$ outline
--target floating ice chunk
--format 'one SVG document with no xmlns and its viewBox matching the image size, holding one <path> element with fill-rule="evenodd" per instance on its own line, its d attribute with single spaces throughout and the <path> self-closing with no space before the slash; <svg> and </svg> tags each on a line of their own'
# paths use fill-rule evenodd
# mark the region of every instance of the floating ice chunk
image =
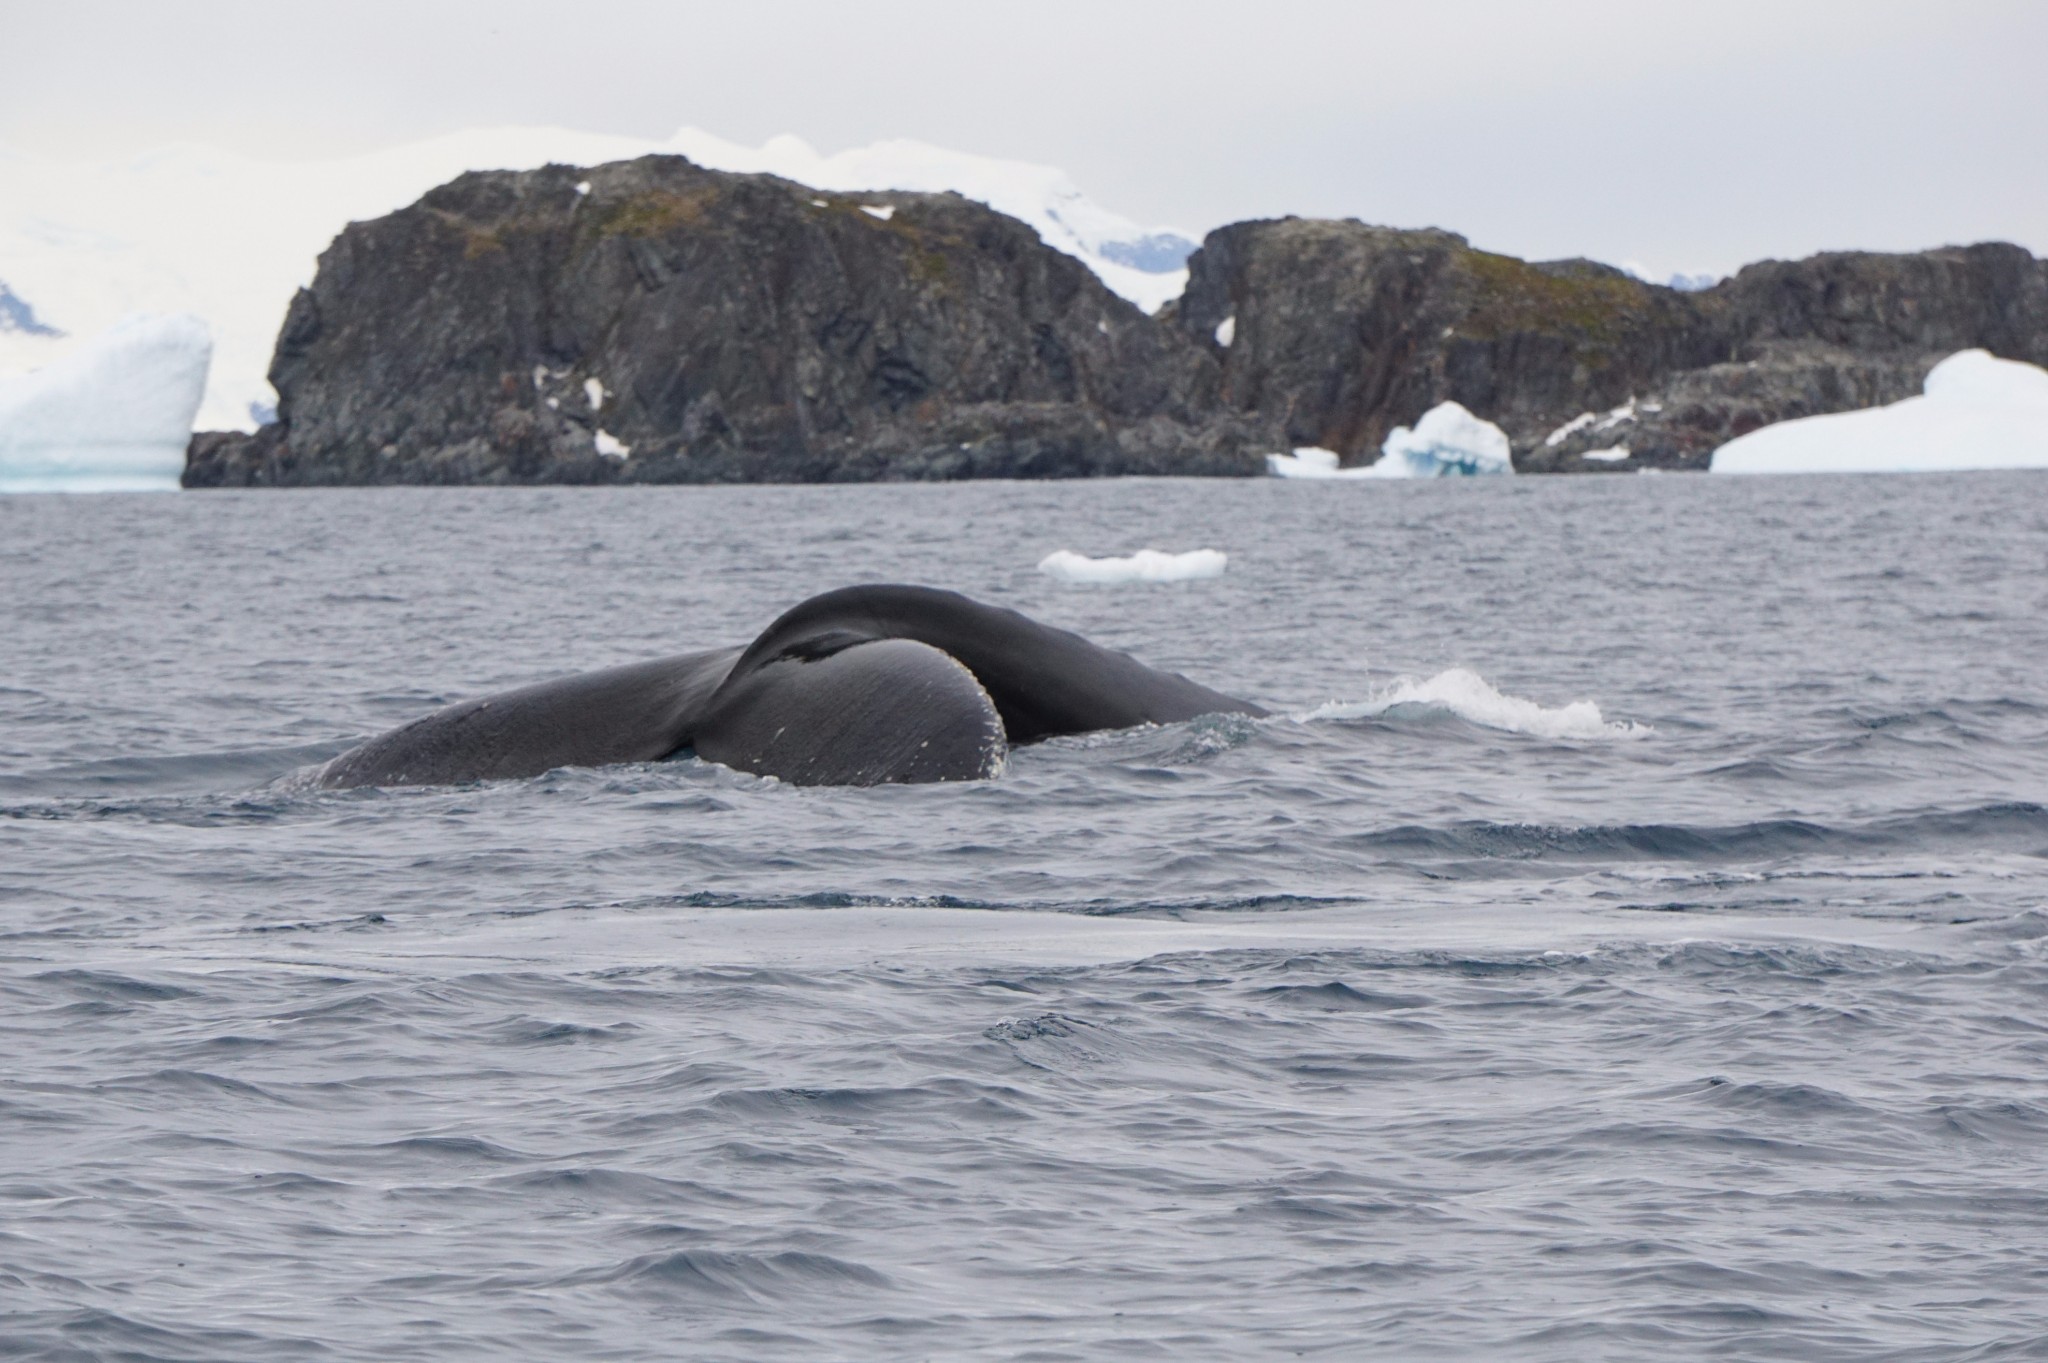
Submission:
<svg viewBox="0 0 2048 1363">
<path fill-rule="evenodd" d="M 590 409 L 594 412 L 601 409 L 606 393 L 601 381 L 594 376 L 585 380 L 583 387 Z"/>
<path fill-rule="evenodd" d="M 133 314 L 35 372 L 0 380 L 0 492 L 176 489 L 195 415 L 204 393 L 213 345 L 207 323 L 190 315 Z"/>
<path fill-rule="evenodd" d="M 1597 704 L 1586 699 L 1553 708 L 1500 692 L 1477 674 L 1465 668 L 1451 668 L 1424 680 L 1400 678 L 1361 702 L 1330 702 L 1302 716 L 1307 720 L 1370 718 L 1403 708 L 1444 710 L 1483 727 L 1553 739 L 1596 739 L 1634 736 L 1654 732 L 1646 726 L 1630 722 L 1607 722 Z"/>
<path fill-rule="evenodd" d="M 1269 473 L 1277 477 L 1299 479 L 1358 477 L 1364 474 L 1363 469 L 1341 470 L 1339 457 L 1335 452 L 1318 447 L 1298 447 L 1290 454 L 1270 454 L 1266 456 Z"/>
<path fill-rule="evenodd" d="M 1108 584 L 1175 581 L 1218 577 L 1226 570 L 1227 554 L 1217 550 L 1203 549 L 1180 553 L 1169 553 L 1147 548 L 1127 557 L 1090 558 L 1068 550 L 1056 551 L 1040 561 L 1037 568 L 1047 575 L 1066 582 Z"/>
<path fill-rule="evenodd" d="M 1709 465 L 1714 473 L 1898 472 L 2048 467 L 2048 370 L 2027 363 L 1999 359 L 1982 350 L 1967 350 L 1944 359 L 1926 378 L 1922 395 L 1879 408 L 1790 420 L 1760 429 L 1719 447 Z"/>
<path fill-rule="evenodd" d="M 1373 477 L 1424 477 L 1513 474 L 1509 437 L 1497 426 L 1479 418 L 1456 402 L 1445 402 L 1427 411 L 1413 429 L 1397 426 L 1382 445 L 1382 458 L 1366 472 Z"/>
<path fill-rule="evenodd" d="M 893 216 L 896 210 L 894 205 L 877 206 L 863 205 L 861 211 L 881 221 L 889 221 Z"/>
<path fill-rule="evenodd" d="M 1217 325 L 1214 331 L 1214 337 L 1218 345 L 1227 348 L 1231 346 L 1234 340 L 1235 328 L 1235 317 L 1233 313 Z"/>
<path fill-rule="evenodd" d="M 1631 447 L 1624 445 L 1617 445 L 1605 448 L 1583 451 L 1580 457 L 1585 460 L 1599 462 L 1620 462 L 1631 458 Z"/>
<path fill-rule="evenodd" d="M 1292 455 L 1268 454 L 1268 471 L 1278 477 L 1304 479 L 1370 479 L 1513 474 L 1509 439 L 1498 426 L 1480 419 L 1456 402 L 1445 402 L 1427 411 L 1414 428 L 1396 427 L 1383 444 L 1381 458 L 1370 467 L 1340 468 L 1337 454 L 1317 447 L 1297 448 Z"/>
<path fill-rule="evenodd" d="M 632 448 L 601 428 L 596 431 L 594 438 L 594 448 L 598 454 L 605 457 L 623 460 L 630 455 Z"/>
</svg>

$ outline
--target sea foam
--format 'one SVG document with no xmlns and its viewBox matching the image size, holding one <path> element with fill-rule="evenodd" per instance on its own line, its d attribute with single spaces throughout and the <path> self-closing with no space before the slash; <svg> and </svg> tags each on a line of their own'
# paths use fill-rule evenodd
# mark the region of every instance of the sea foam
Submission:
<svg viewBox="0 0 2048 1363">
<path fill-rule="evenodd" d="M 1301 717 L 1306 720 L 1372 718 L 1403 709 L 1445 710 L 1471 723 L 1493 729 L 1552 739 L 1600 739 L 1635 736 L 1651 732 L 1650 727 L 1629 721 L 1607 721 L 1595 701 L 1579 700 L 1554 708 L 1503 693 L 1475 673 L 1465 668 L 1450 668 L 1426 679 L 1399 678 L 1360 701 L 1325 703 Z"/>
</svg>

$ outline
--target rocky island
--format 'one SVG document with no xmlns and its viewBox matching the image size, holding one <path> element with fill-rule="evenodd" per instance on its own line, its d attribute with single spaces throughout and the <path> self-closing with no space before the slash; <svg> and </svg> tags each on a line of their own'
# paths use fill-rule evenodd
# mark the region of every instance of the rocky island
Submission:
<svg viewBox="0 0 2048 1363">
<path fill-rule="evenodd" d="M 269 372 L 279 397 L 277 420 L 254 433 L 201 432 L 189 446 L 185 486 L 889 480 L 1154 474 L 1242 476 L 1263 473 L 1265 454 L 1309 445 L 1369 463 L 1390 431 L 1451 400 L 1500 426 L 1521 472 L 1702 468 L 1722 442 L 1780 420 L 1884 404 L 1910 395 L 1943 356 L 1971 346 L 2034 363 L 2048 362 L 2048 265 L 2017 246 L 1989 244 L 1904 255 L 1841 253 L 1750 266 L 1707 291 L 1678 292 L 1590 261 L 1532 263 L 1475 249 L 1456 234 L 1294 218 L 1234 224 L 1211 233 L 1191 258 L 1184 295 L 1149 317 L 1022 223 L 954 194 L 826 193 L 777 177 L 709 171 L 673 155 L 595 167 L 468 173 L 398 212 L 344 229 L 290 308 Z"/>
</svg>

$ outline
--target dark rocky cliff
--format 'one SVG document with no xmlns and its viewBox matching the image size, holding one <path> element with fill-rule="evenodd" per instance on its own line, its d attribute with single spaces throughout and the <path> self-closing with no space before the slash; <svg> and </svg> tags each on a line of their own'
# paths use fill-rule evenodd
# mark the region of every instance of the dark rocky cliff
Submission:
<svg viewBox="0 0 2048 1363">
<path fill-rule="evenodd" d="M 1219 404 L 1217 360 L 1106 289 L 1084 265 L 1043 245 L 1029 227 L 955 195 L 822 193 L 777 178 L 709 172 L 675 156 L 591 168 L 467 174 L 386 218 L 350 225 L 322 257 L 315 282 L 293 302 L 272 363 L 280 420 L 252 437 L 214 434 L 194 438 L 186 485 L 791 480 L 1258 472 L 1277 437 L 1266 420 Z"/>
<path fill-rule="evenodd" d="M 293 302 L 272 363 L 280 419 L 254 435 L 198 434 L 187 455 L 186 486 L 553 482 L 800 481 L 1263 472 L 1263 453 L 1313 444 L 1368 463 L 1390 430 L 1451 399 L 1503 427 L 1525 472 L 1703 467 L 1718 444 L 1774 421 L 1891 402 L 1915 393 L 1934 362 L 1964 347 L 2048 363 L 2048 265 L 2015 246 L 1991 244 L 1904 255 L 1841 253 L 1753 265 L 1705 292 L 1678 293 L 1589 261 L 1533 263 L 1475 249 L 1455 234 L 1296 219 L 1240 223 L 1212 232 L 1191 258 L 1186 294 L 1148 318 L 1022 224 L 955 195 L 822 193 L 777 178 L 710 172 L 674 156 L 602 166 L 468 174 L 383 219 L 350 225 L 322 257 L 314 284 Z"/>
<path fill-rule="evenodd" d="M 1896 401 L 1917 392 L 1929 367 L 1953 351 L 1979 345 L 2008 358 L 2048 361 L 2048 266 L 2017 246 L 1991 244 L 1906 255 L 1843 253 L 1753 265 L 1709 291 L 1681 294 L 1587 261 L 1531 263 L 1474 249 L 1454 233 L 1382 229 L 1351 222 L 1288 219 L 1237 224 L 1211 233 L 1190 261 L 1191 282 L 1169 319 L 1222 363 L 1225 402 L 1281 423 L 1291 444 L 1328 447 L 1352 462 L 1371 462 L 1387 432 L 1449 399 L 1504 427 L 1519 467 L 1530 471 L 1703 466 L 1720 443 L 1770 422 Z"/>
</svg>

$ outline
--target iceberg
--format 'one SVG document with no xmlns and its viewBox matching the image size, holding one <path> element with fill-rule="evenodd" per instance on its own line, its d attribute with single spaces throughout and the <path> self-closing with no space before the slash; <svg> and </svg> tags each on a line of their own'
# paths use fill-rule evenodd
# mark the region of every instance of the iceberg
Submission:
<svg viewBox="0 0 2048 1363">
<path fill-rule="evenodd" d="M 1444 402 L 1426 412 L 1413 428 L 1396 427 L 1383 443 L 1380 459 L 1370 466 L 1342 469 L 1337 453 L 1317 447 L 1299 447 L 1290 454 L 1268 454 L 1266 463 L 1273 476 L 1295 479 L 1379 479 L 1513 474 L 1509 437 L 1498 426 L 1479 418 L 1456 402 Z"/>
<path fill-rule="evenodd" d="M 2000 359 L 1979 348 L 1954 354 L 1935 366 L 1923 383 L 1923 394 L 1883 407 L 1796 419 L 1768 426 L 1720 446 L 1711 458 L 1710 471 L 1730 474 L 1888 472 L 2048 468 L 2048 370 L 2023 362 Z"/>
<path fill-rule="evenodd" d="M 193 421 L 205 388 L 213 343 L 206 322 L 194 316 L 133 314 L 38 370 L 0 380 L 0 492 L 162 490 L 178 488 Z"/>
<path fill-rule="evenodd" d="M 347 223 L 391 213 L 468 170 L 532 170 L 546 164 L 591 165 L 655 154 L 679 154 L 715 170 L 776 174 L 825 192 L 956 192 L 1030 224 L 1047 244 L 1083 262 L 1113 290 L 1150 313 L 1181 293 L 1187 276 L 1181 261 L 1194 243 L 1175 231 L 1146 227 L 1095 205 L 1057 168 L 965 154 L 913 141 L 888 141 L 824 156 L 796 137 L 777 137 L 753 148 L 687 127 L 662 140 L 528 127 L 472 130 L 326 162 L 267 162 L 189 143 L 106 164 L 65 161 L 0 147 L 6 190 L 0 197 L 0 255 L 13 296 L 33 301 L 38 325 L 80 337 L 104 330 L 128 311 L 189 312 L 208 319 L 218 347 L 199 421 L 206 429 L 251 429 L 276 400 L 266 374 L 287 307 L 298 288 L 311 282 L 319 255 Z M 0 329 L 0 366 L 42 365 L 79 344 Z"/>
<path fill-rule="evenodd" d="M 1227 567 L 1227 555 L 1219 550 L 1201 549 L 1180 553 L 1170 553 L 1147 548 L 1126 557 L 1091 558 L 1065 549 L 1048 555 L 1037 564 L 1040 572 L 1065 582 L 1099 584 L 1150 583 L 1220 577 Z"/>
</svg>

